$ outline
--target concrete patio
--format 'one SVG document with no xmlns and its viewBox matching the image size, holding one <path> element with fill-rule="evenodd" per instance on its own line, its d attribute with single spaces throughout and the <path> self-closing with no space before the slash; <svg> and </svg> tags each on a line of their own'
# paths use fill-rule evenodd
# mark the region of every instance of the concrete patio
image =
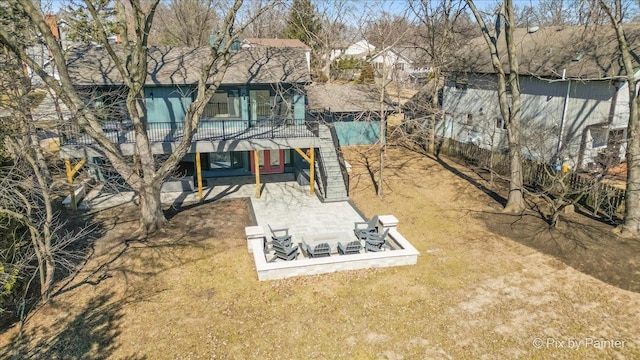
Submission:
<svg viewBox="0 0 640 360">
<path fill-rule="evenodd" d="M 397 219 L 391 215 L 381 216 L 379 222 L 380 228 L 390 229 L 387 240 L 391 251 L 368 253 L 363 250 L 358 254 L 348 255 L 335 254 L 324 258 L 307 258 L 301 248 L 297 260 L 268 262 L 272 256 L 263 252 L 263 239 L 270 239 L 269 225 L 273 228 L 288 228 L 294 244 L 300 245 L 305 236 L 332 233 L 342 233 L 353 236 L 354 222 L 360 222 L 365 220 L 349 201 L 324 203 L 315 195 L 309 194 L 309 185 L 303 186 L 294 181 L 283 181 L 282 177 L 271 177 L 272 182 L 262 183 L 260 199 L 255 197 L 256 185 L 243 178 L 213 180 L 203 194 L 203 201 L 206 202 L 229 198 L 249 198 L 255 222 L 254 226 L 248 226 L 246 230 L 248 251 L 253 255 L 259 280 L 271 280 L 303 275 L 309 275 L 367 268 L 412 265 L 416 263 L 419 253 L 397 230 Z M 113 194 L 99 189 L 93 189 L 81 204 L 80 209 L 104 209 L 134 202 L 135 196 L 132 192 L 122 192 Z M 198 202 L 198 192 L 162 193 L 162 202 L 166 204 L 184 204 Z"/>
<path fill-rule="evenodd" d="M 250 183 L 248 177 L 216 179 L 210 180 L 211 185 L 203 191 L 203 203 L 222 199 L 241 198 L 250 198 L 256 224 L 262 226 L 268 232 L 268 224 L 275 228 L 282 227 L 288 227 L 292 235 L 297 239 L 306 234 L 312 234 L 333 231 L 353 231 L 353 222 L 363 221 L 363 217 L 347 202 L 322 203 L 316 195 L 309 194 L 309 185 L 303 186 L 294 181 L 281 181 L 288 178 L 282 175 L 264 175 L 260 199 L 255 197 L 256 188 L 255 183 Z M 114 192 L 98 187 L 91 190 L 79 206 L 79 210 L 99 210 L 127 204 L 132 204 L 136 201 L 134 192 L 128 191 Z M 161 194 L 161 200 L 163 204 L 183 204 L 199 202 L 197 190 L 194 192 L 166 192 Z"/>
</svg>

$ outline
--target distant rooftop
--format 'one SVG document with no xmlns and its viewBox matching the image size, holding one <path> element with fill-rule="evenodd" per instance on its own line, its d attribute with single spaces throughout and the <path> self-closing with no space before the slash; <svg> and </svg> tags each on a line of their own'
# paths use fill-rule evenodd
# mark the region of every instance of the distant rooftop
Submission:
<svg viewBox="0 0 640 360">
<path fill-rule="evenodd" d="M 380 111 L 380 88 L 375 85 L 348 85 L 325 84 L 321 85 L 312 85 L 307 87 L 308 106 L 310 110 L 329 110 L 333 112 L 367 112 Z M 385 104 L 386 110 L 392 110 L 389 106 Z"/>
<path fill-rule="evenodd" d="M 291 39 L 269 38 L 247 38 L 243 42 L 256 46 L 266 47 L 283 48 L 297 48 L 310 49 L 310 47 L 305 44 L 301 41 L 297 39 Z"/>
<path fill-rule="evenodd" d="M 519 59 L 519 74 L 524 75 L 530 75 L 560 78 L 564 72 L 567 77 L 584 79 L 620 76 L 623 71 L 621 65 L 616 36 L 611 26 L 561 26 L 563 27 L 517 28 L 514 32 L 514 38 Z M 460 72 L 494 73 L 487 45 L 481 36 L 470 40 L 466 47 L 456 54 L 456 62 L 449 70 Z M 640 46 L 640 27 L 636 24 L 626 24 L 625 30 L 631 50 L 637 52 Z M 498 40 L 498 51 L 505 67 L 505 71 L 509 72 L 504 35 Z M 639 62 L 635 61 L 636 67 Z"/>
</svg>

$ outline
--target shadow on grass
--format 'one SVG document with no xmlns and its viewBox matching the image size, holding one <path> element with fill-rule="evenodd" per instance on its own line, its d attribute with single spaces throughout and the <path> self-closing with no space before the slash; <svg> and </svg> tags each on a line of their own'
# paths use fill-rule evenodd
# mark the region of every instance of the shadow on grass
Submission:
<svg viewBox="0 0 640 360">
<path fill-rule="evenodd" d="M 471 177 L 461 172 L 454 167 L 450 165 L 439 156 L 438 155 L 435 159 L 443 168 L 449 171 L 458 177 L 466 181 L 475 187 L 479 189 L 499 204 L 504 207 L 507 202 L 506 198 L 505 198 L 496 192 L 488 188 Z"/>
<path fill-rule="evenodd" d="M 521 215 L 514 215 L 502 213 L 481 211 L 475 213 L 476 217 L 484 221 L 492 232 L 510 239 L 542 253 L 552 256 L 566 265 L 618 288 L 636 292 L 640 292 L 640 263 L 637 258 L 640 253 L 640 242 L 621 238 L 612 233 L 613 227 L 596 220 L 591 219 L 579 213 L 563 215 L 557 228 L 550 228 L 547 222 L 536 213 L 528 211 Z"/>
<path fill-rule="evenodd" d="M 103 224 L 95 221 L 95 214 L 86 214 L 82 215 L 78 212 L 60 209 L 60 228 L 56 228 L 55 232 L 57 236 L 51 244 L 52 252 L 55 262 L 54 280 L 53 289 L 64 287 L 69 278 L 74 277 L 85 264 L 87 259 L 94 253 L 95 241 L 105 234 L 107 230 Z M 40 285 L 38 281 L 31 281 L 29 287 L 22 286 L 14 299 L 13 303 L 4 303 L 0 320 L 0 335 L 13 325 L 19 322 L 24 323 L 41 306 Z"/>
<path fill-rule="evenodd" d="M 469 211 L 477 218 L 483 221 L 491 232 L 510 239 L 542 253 L 551 255 L 566 265 L 616 287 L 640 293 L 640 262 L 637 257 L 640 252 L 640 242 L 620 238 L 613 233 L 612 223 L 586 213 L 579 206 L 574 214 L 562 214 L 558 228 L 550 228 L 547 213 L 534 201 L 527 201 L 528 208 L 521 214 L 509 214 L 491 210 Z M 497 192 L 486 187 L 487 180 L 475 168 L 451 162 L 453 160 L 430 156 L 411 149 L 406 149 L 415 153 L 430 157 L 446 170 L 482 191 L 497 203 L 504 206 L 507 200 Z M 474 173 L 464 173 L 463 166 Z"/>
<path fill-rule="evenodd" d="M 19 334 L 12 338 L 9 344 L 0 350 L 0 358 L 5 359 L 86 359 L 90 360 L 107 359 L 120 347 L 117 341 L 122 323 L 122 309 L 123 301 L 111 302 L 112 294 L 95 297 L 76 315 L 71 315 L 49 326 L 34 327 L 20 336 Z M 146 359 L 142 356 L 130 356 L 123 359 Z"/>
</svg>

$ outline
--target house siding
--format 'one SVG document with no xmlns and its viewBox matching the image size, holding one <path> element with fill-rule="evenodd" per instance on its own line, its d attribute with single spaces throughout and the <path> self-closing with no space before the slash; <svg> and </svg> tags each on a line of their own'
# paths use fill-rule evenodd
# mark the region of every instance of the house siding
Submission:
<svg viewBox="0 0 640 360">
<path fill-rule="evenodd" d="M 341 146 L 358 145 L 367 145 L 376 143 L 380 136 L 380 121 L 357 121 L 355 122 L 336 122 L 332 125 L 335 127 L 339 142 Z"/>
<path fill-rule="evenodd" d="M 609 81 L 548 81 L 526 76 L 520 76 L 521 102 L 522 143 L 524 156 L 552 161 L 559 157 L 566 158 L 577 166 L 581 151 L 589 151 L 588 157 L 592 156 L 593 141 L 588 126 L 607 122 L 610 116 L 612 101 L 617 88 Z M 497 94 L 497 84 L 494 75 L 471 75 L 466 79 L 467 89 L 456 89 L 456 81 L 450 80 L 445 83 L 443 109 L 447 115 L 438 128 L 439 133 L 463 142 L 473 142 L 485 148 L 504 149 L 507 143 L 506 131 L 498 126 L 501 118 Z M 565 100 L 568 102 L 562 147 L 563 151 L 559 154 L 557 148 L 560 137 Z M 567 99 L 567 88 L 570 82 L 571 87 Z"/>
<path fill-rule="evenodd" d="M 192 89 L 188 87 L 161 86 L 145 87 L 145 100 L 147 108 L 148 123 L 180 123 L 184 122 L 186 111 L 192 100 L 191 94 L 194 93 Z"/>
</svg>

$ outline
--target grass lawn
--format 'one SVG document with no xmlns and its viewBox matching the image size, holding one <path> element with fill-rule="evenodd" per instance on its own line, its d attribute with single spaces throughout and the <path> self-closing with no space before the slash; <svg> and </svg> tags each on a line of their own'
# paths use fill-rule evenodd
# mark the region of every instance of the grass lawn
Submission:
<svg viewBox="0 0 640 360">
<path fill-rule="evenodd" d="M 580 272 L 554 257 L 492 232 L 492 225 L 481 216 L 501 208 L 491 197 L 433 160 L 401 149 L 388 149 L 384 201 L 377 199 L 369 171 L 375 171 L 375 154 L 362 148 L 346 149 L 347 160 L 352 164 L 351 199 L 368 218 L 376 214 L 393 214 L 400 220 L 399 230 L 421 253 L 416 266 L 353 271 L 258 283 L 251 257 L 247 252 L 242 230 L 250 223 L 249 208 L 245 200 L 220 201 L 191 208 L 175 215 L 166 229 L 145 243 L 125 241 L 135 226 L 133 207 L 100 214 L 102 236 L 93 246 L 87 263 L 51 303 L 32 314 L 21 341 L 13 328 L 1 334 L 0 358 L 69 359 L 325 359 L 538 358 L 640 358 L 640 294 L 622 289 Z M 619 340 L 621 344 L 599 340 Z"/>
</svg>

